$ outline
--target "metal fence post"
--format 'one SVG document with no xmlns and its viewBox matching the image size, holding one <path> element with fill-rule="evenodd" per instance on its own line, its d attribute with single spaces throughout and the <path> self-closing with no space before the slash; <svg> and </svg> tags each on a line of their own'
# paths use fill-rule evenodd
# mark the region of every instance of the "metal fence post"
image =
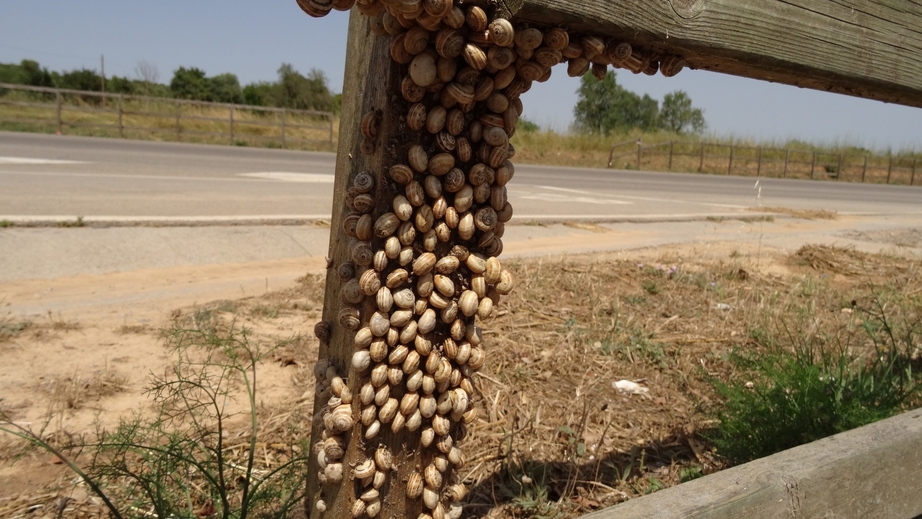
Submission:
<svg viewBox="0 0 922 519">
<path fill-rule="evenodd" d="M 890 184 L 891 180 L 892 169 L 893 161 L 893 157 L 894 156 L 890 155 L 888 165 L 887 179 L 885 183 Z"/>
<path fill-rule="evenodd" d="M 727 174 L 730 175 L 732 174 L 733 161 L 734 155 L 734 147 L 731 143 L 730 147 L 730 151 L 728 165 L 728 170 Z"/>
<path fill-rule="evenodd" d="M 230 143 L 232 145 L 234 145 L 234 106 L 229 104 L 229 121 Z"/>
<path fill-rule="evenodd" d="M 674 141 L 670 141 L 669 153 L 668 168 L 666 168 L 670 171 L 672 170 L 673 158 L 674 145 Z"/>
<path fill-rule="evenodd" d="M 786 154 L 785 158 L 784 167 L 782 178 L 786 178 L 786 177 L 788 170 L 789 161 L 790 155 L 790 149 L 786 149 Z"/>
<path fill-rule="evenodd" d="M 861 182 L 864 183 L 865 181 L 867 170 L 868 158 L 867 154 L 864 156 L 864 160 L 862 173 Z"/>
<path fill-rule="evenodd" d="M 282 148 L 286 148 L 286 112 L 284 107 L 281 112 L 281 132 Z"/>
<path fill-rule="evenodd" d="M 55 91 L 56 99 L 56 110 L 57 128 L 57 132 L 60 133 L 62 132 L 62 103 L 61 92 L 58 90 Z"/>
<path fill-rule="evenodd" d="M 815 149 L 813 152 L 811 167 L 810 178 L 814 179 L 815 168 L 817 156 L 817 153 Z"/>
<path fill-rule="evenodd" d="M 120 138 L 124 138 L 123 113 L 122 96 L 123 95 L 119 94 L 117 100 L 118 122 L 119 134 Z"/>
<path fill-rule="evenodd" d="M 175 102 L 176 113 L 175 120 L 176 137 L 178 141 L 181 140 L 181 125 L 180 121 L 181 115 L 181 105 L 178 99 Z"/>
<path fill-rule="evenodd" d="M 763 148 L 760 146 L 758 149 L 757 171 L 757 177 L 761 177 L 761 168 L 762 162 Z"/>
<path fill-rule="evenodd" d="M 703 166 L 705 151 L 705 144 L 703 141 L 701 144 L 700 156 L 698 172 L 699 170 L 699 172 L 703 171 Z"/>
</svg>

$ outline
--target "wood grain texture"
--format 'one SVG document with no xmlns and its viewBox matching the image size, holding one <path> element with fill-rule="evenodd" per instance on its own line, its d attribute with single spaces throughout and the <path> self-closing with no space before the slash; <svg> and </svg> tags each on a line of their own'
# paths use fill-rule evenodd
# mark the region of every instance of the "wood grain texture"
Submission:
<svg viewBox="0 0 922 519">
<path fill-rule="evenodd" d="M 694 518 L 703 519 L 744 518 L 751 519 L 786 518 L 804 519 L 821 518 L 910 518 L 922 514 L 922 494 L 918 489 L 918 481 L 922 480 L 922 410 L 918 409 L 898 416 L 773 455 L 584 516 L 585 519 Z"/>
<path fill-rule="evenodd" d="M 342 230 L 342 220 L 350 212 L 344 202 L 345 194 L 359 172 L 370 172 L 375 178 L 376 209 L 371 213 L 375 218 L 387 211 L 394 195 L 386 171 L 395 162 L 398 151 L 406 154 L 406 143 L 401 143 L 400 138 L 405 132 L 401 116 L 406 113 L 406 106 L 399 94 L 399 83 L 402 78 L 400 67 L 390 57 L 389 48 L 392 38 L 377 36 L 370 32 L 368 19 L 353 9 L 350 17 L 342 112 L 334 184 L 329 253 L 331 264 L 326 280 L 323 319 L 333 324 L 330 343 L 321 343 L 319 359 L 327 359 L 338 368 L 339 375 L 353 382 L 360 377 L 351 366 L 355 335 L 338 324 L 338 314 L 343 305 L 340 299 L 340 291 L 344 283 L 335 272 L 338 265 L 351 260 L 350 239 Z M 419 452 L 419 432 L 394 434 L 385 425 L 373 443 L 364 439 L 364 427 L 357 421 L 348 439 L 348 444 L 344 460 L 345 476 L 343 485 L 320 485 L 317 477 L 319 469 L 316 457 L 312 455 L 308 474 L 306 508 L 308 517 L 351 518 L 350 508 L 363 487 L 360 482 L 351 478 L 351 467 L 373 456 L 379 439 L 390 447 L 397 467 L 388 474 L 387 482 L 381 489 L 382 511 L 378 517 L 399 517 L 416 518 L 422 510 L 421 500 L 410 501 L 404 497 L 407 475 L 423 461 Z M 378 138 L 374 155 L 366 156 L 360 152 L 361 135 L 360 131 L 361 119 L 369 110 L 379 110 Z M 371 315 L 376 309 L 374 298 L 366 298 L 362 311 L 363 316 Z M 353 386 L 353 415 L 358 417 L 361 406 L 358 399 L 359 386 Z M 312 428 L 312 440 L 320 439 L 324 425 L 315 422 Z M 325 514 L 317 513 L 313 505 L 322 498 L 328 507 Z M 315 399 L 313 414 L 317 415 L 326 402 Z"/>
<path fill-rule="evenodd" d="M 922 107 L 922 2 L 915 0 L 609 0 L 526 0 L 520 4 L 507 2 L 515 20 L 570 28 L 635 43 L 660 52 L 671 52 L 684 57 L 690 67 L 918 107 Z"/>
</svg>

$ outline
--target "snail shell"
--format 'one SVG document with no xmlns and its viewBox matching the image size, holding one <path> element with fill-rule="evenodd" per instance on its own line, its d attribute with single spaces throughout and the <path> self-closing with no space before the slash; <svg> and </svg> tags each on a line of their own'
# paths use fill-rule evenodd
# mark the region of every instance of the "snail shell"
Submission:
<svg viewBox="0 0 922 519">
<path fill-rule="evenodd" d="M 602 54 L 605 50 L 605 42 L 594 36 L 586 36 L 581 39 L 581 43 L 583 48 L 583 57 L 590 60 L 597 55 Z"/>
<path fill-rule="evenodd" d="M 410 309 L 414 307 L 416 299 L 415 295 L 411 289 L 403 289 L 393 294 L 393 301 L 399 308 L 406 309 Z"/>
<path fill-rule="evenodd" d="M 371 317 L 369 321 L 369 327 L 374 335 L 377 337 L 381 337 L 387 334 L 390 327 L 390 322 L 388 316 L 382 312 L 375 312 Z"/>
<path fill-rule="evenodd" d="M 457 136 L 464 130 L 465 124 L 465 117 L 463 112 L 458 109 L 452 109 L 447 116 L 445 128 L 451 136 Z M 450 151 L 454 149 L 454 140 L 452 137 L 451 144 L 451 149 Z"/>
<path fill-rule="evenodd" d="M 489 30 L 490 40 L 496 45 L 502 47 L 511 47 L 515 42 L 515 32 L 511 23 L 505 19 L 495 19 L 489 26 Z"/>
<path fill-rule="evenodd" d="M 401 383 L 403 379 L 404 375 L 403 370 L 398 366 L 393 366 L 388 368 L 388 383 L 393 387 L 398 387 Z"/>
<path fill-rule="evenodd" d="M 558 50 L 552 49 L 548 47 L 542 47 L 535 51 L 533 58 L 536 62 L 547 69 L 561 62 L 562 56 L 561 52 Z"/>
<path fill-rule="evenodd" d="M 619 65 L 626 60 L 632 55 L 633 51 L 631 44 L 626 42 L 622 42 L 609 48 L 606 53 L 610 61 L 614 64 Z"/>
<path fill-rule="evenodd" d="M 370 354 L 367 350 L 361 350 L 355 352 L 352 357 L 351 361 L 353 368 L 357 371 L 362 372 L 366 370 L 370 367 L 371 363 L 371 359 Z"/>
<path fill-rule="evenodd" d="M 519 70 L 517 67 L 516 71 L 517 75 L 507 87 L 503 91 L 512 102 L 522 94 L 531 89 L 532 81 L 526 79 L 518 75 Z"/>
<path fill-rule="evenodd" d="M 431 427 L 427 427 L 421 432 L 420 437 L 420 443 L 423 447 L 427 447 L 431 446 L 435 439 L 435 433 Z"/>
<path fill-rule="evenodd" d="M 442 184 L 441 180 L 437 177 L 433 175 L 428 175 L 423 182 L 425 194 L 434 199 L 439 198 L 442 194 Z"/>
<path fill-rule="evenodd" d="M 431 395 L 424 395 L 418 399 L 418 408 L 423 418 L 432 418 L 436 414 L 437 410 L 437 402 L 435 398 Z"/>
<path fill-rule="evenodd" d="M 454 207 L 450 207 L 446 210 L 446 214 L 444 218 L 444 224 L 449 230 L 457 228 L 460 221 L 460 217 L 457 211 Z"/>
<path fill-rule="evenodd" d="M 505 186 L 494 185 L 492 189 L 491 198 L 490 202 L 492 207 L 499 212 L 506 205 L 507 201 L 507 192 Z"/>
<path fill-rule="evenodd" d="M 466 184 L 455 194 L 454 207 L 459 213 L 463 213 L 469 209 L 473 203 L 473 186 Z"/>
<path fill-rule="evenodd" d="M 407 125 L 411 130 L 418 131 L 422 129 L 426 125 L 428 118 L 426 107 L 421 103 L 417 102 L 411 106 L 408 112 L 406 120 L 407 121 Z M 402 184 L 407 182 L 398 182 Z"/>
<path fill-rule="evenodd" d="M 390 396 L 390 385 L 385 384 L 376 390 L 375 395 L 373 402 L 374 402 L 376 406 L 381 406 L 385 404 Z M 376 414 L 372 415 L 376 417 Z M 372 412 L 376 413 L 376 411 Z M 371 407 L 374 408 L 374 406 Z"/>
<path fill-rule="evenodd" d="M 374 519 L 380 512 L 382 508 L 382 504 L 379 498 L 369 501 L 365 509 L 365 513 L 369 518 Z"/>
<path fill-rule="evenodd" d="M 412 247 L 407 246 L 402 248 L 398 259 L 400 266 L 404 267 L 409 265 L 412 263 L 414 256 L 414 251 Z"/>
<path fill-rule="evenodd" d="M 492 192 L 492 187 L 488 184 L 481 184 L 474 187 L 474 200 L 476 204 L 483 204 L 489 200 Z"/>
<path fill-rule="evenodd" d="M 468 317 L 470 317 L 476 314 L 479 307 L 479 300 L 477 294 L 471 290 L 467 290 L 462 293 L 458 304 L 462 314 Z"/>
<path fill-rule="evenodd" d="M 413 171 L 407 166 L 403 164 L 399 164 L 391 167 L 389 171 L 390 177 L 396 182 L 400 184 L 408 184 L 413 181 Z"/>
<path fill-rule="evenodd" d="M 457 257 L 453 256 L 445 256 L 437 261 L 435 267 L 435 271 L 439 274 L 446 275 L 450 274 L 456 270 L 460 265 L 460 261 Z"/>
<path fill-rule="evenodd" d="M 380 216 L 374 224 L 374 235 L 379 238 L 386 238 L 392 235 L 396 231 L 398 226 L 403 222 L 394 212 L 389 212 Z"/>
<path fill-rule="evenodd" d="M 591 71 L 594 77 L 599 81 L 604 80 L 607 74 L 607 65 L 603 64 L 593 63 L 591 67 Z"/>
<path fill-rule="evenodd" d="M 520 62 L 517 66 L 517 72 L 519 77 L 527 81 L 536 81 L 544 75 L 547 68 L 534 61 L 527 60 Z"/>
<path fill-rule="evenodd" d="M 323 320 L 316 323 L 314 330 L 315 335 L 319 340 L 324 342 L 329 341 L 332 331 L 332 327 L 330 321 Z"/>
<path fill-rule="evenodd" d="M 465 175 L 461 169 L 457 168 L 451 168 L 442 179 L 442 184 L 444 191 L 451 193 L 455 193 L 459 191 L 467 184 Z"/>
<path fill-rule="evenodd" d="M 340 463 L 329 463 L 324 469 L 324 474 L 327 479 L 327 483 L 332 484 L 337 484 L 343 481 L 343 465 Z"/>
<path fill-rule="evenodd" d="M 359 329 L 361 324 L 360 317 L 360 313 L 357 308 L 349 307 L 345 307 L 339 312 L 338 321 L 345 329 L 352 331 Z"/>
<path fill-rule="evenodd" d="M 411 415 L 418 409 L 419 405 L 420 397 L 417 393 L 413 392 L 409 392 L 404 395 L 401 400 L 400 405 L 400 412 L 407 416 Z"/>
<path fill-rule="evenodd" d="M 493 77 L 494 81 L 494 90 L 502 90 L 508 87 L 516 77 L 517 72 L 515 67 L 511 66 L 511 62 L 509 66 L 501 70 Z"/>
<path fill-rule="evenodd" d="M 374 420 L 369 424 L 367 425 L 364 437 L 369 440 L 375 437 L 379 433 L 381 425 L 379 421 Z M 372 406 L 370 409 L 375 410 Z"/>
<path fill-rule="evenodd" d="M 500 280 L 496 283 L 495 287 L 497 292 L 502 295 L 506 295 L 510 293 L 514 286 L 514 278 L 512 274 L 507 270 L 503 270 L 501 273 Z"/>
<path fill-rule="evenodd" d="M 397 217 L 399 221 L 407 221 L 412 217 L 413 211 L 413 205 L 402 195 L 396 195 L 392 204 L 393 214 Z M 398 248 L 392 255 L 390 251 L 386 251 L 387 256 L 392 259 L 396 257 L 396 253 L 400 252 Z"/>
<path fill-rule="evenodd" d="M 481 299 L 480 304 L 478 308 L 477 314 L 481 319 L 485 319 L 489 318 L 492 314 L 493 306 L 493 302 L 491 298 L 487 297 Z"/>
<path fill-rule="evenodd" d="M 351 507 L 350 512 L 353 518 L 357 519 L 361 517 L 366 513 L 367 507 L 366 503 L 360 499 L 356 499 Z"/>
<path fill-rule="evenodd" d="M 356 479 L 364 479 L 368 477 L 372 477 L 376 470 L 375 463 L 373 459 L 366 459 L 361 463 L 355 466 L 353 470 L 353 477 Z"/>
<path fill-rule="evenodd" d="M 413 311 L 410 309 L 402 309 L 391 312 L 390 321 L 393 330 L 396 328 L 402 328 L 412 321 L 413 317 Z M 398 335 L 398 341 L 399 339 L 400 333 L 395 331 Z"/>
<path fill-rule="evenodd" d="M 380 275 L 375 270 L 368 269 L 363 272 L 359 279 L 359 285 L 365 295 L 370 296 L 374 296 L 381 287 Z"/>
<path fill-rule="evenodd" d="M 374 339 L 374 336 L 370 329 L 366 326 L 357 331 L 354 338 L 354 345 L 356 349 L 363 349 L 368 348 Z"/>
<path fill-rule="evenodd" d="M 429 464 L 424 470 L 423 476 L 426 486 L 437 489 L 442 486 L 442 474 L 434 464 Z"/>
<path fill-rule="evenodd" d="M 345 453 L 345 443 L 342 437 L 337 435 L 338 436 L 332 436 L 326 439 L 323 443 L 323 447 L 327 460 L 333 461 L 337 461 L 341 459 Z"/>
<path fill-rule="evenodd" d="M 347 261 L 340 264 L 337 269 L 337 273 L 341 281 L 346 281 L 351 280 L 355 275 L 355 265 L 351 261 Z"/>
<path fill-rule="evenodd" d="M 420 27 L 413 27 L 405 35 L 403 43 L 407 52 L 413 55 L 418 55 L 426 49 L 429 41 L 429 31 L 426 30 Z M 411 76 L 412 74 L 412 64 L 411 66 Z"/>
<path fill-rule="evenodd" d="M 362 501 L 370 502 L 375 500 L 379 498 L 379 491 L 373 488 L 363 492 L 359 497 Z"/>
<path fill-rule="evenodd" d="M 392 350 L 388 356 L 388 364 L 393 365 L 402 364 L 409 354 L 409 350 L 406 346 L 401 344 L 397 346 Z"/>
<path fill-rule="evenodd" d="M 514 41 L 516 46 L 526 50 L 530 50 L 537 49 L 542 44 L 544 37 L 543 33 L 538 29 L 532 28 L 522 30 L 515 32 Z"/>
<path fill-rule="evenodd" d="M 350 405 L 342 404 L 334 409 L 332 413 L 331 424 L 331 429 L 335 432 L 344 432 L 349 430 L 353 427 L 354 423 L 351 406 Z"/>
<path fill-rule="evenodd" d="M 485 142 L 492 146 L 501 147 L 507 147 L 509 138 L 502 126 L 502 122 L 499 127 L 495 126 L 491 126 L 485 129 L 483 133 L 483 138 Z M 496 94 L 502 97 L 505 101 L 505 97 L 500 94 Z M 500 112 L 504 110 L 495 110 Z"/>
<path fill-rule="evenodd" d="M 553 28 L 544 33 L 544 42 L 549 48 L 560 51 L 566 48 L 569 44 L 570 39 L 566 30 L 559 28 Z"/>
<path fill-rule="evenodd" d="M 488 98 L 490 94 L 494 91 L 494 82 L 492 78 L 488 76 L 484 76 L 478 80 L 474 87 L 473 101 L 482 101 Z M 491 51 L 497 47 L 490 47 Z M 488 55 L 488 61 L 489 59 L 489 53 Z M 490 66 L 489 62 L 487 66 Z"/>
<path fill-rule="evenodd" d="M 427 298 L 431 294 L 434 289 L 433 281 L 433 277 L 431 273 L 426 273 L 419 276 L 417 280 L 416 291 L 417 295 L 421 298 Z"/>
<path fill-rule="evenodd" d="M 379 409 L 378 416 L 379 421 L 384 424 L 390 424 L 393 420 L 398 411 L 399 403 L 395 398 L 389 398 L 385 404 Z"/>
<path fill-rule="evenodd" d="M 437 443 L 437 447 L 442 446 L 438 449 L 444 453 L 446 446 L 451 440 L 449 434 L 451 423 L 449 419 L 444 416 L 438 414 L 432 417 L 432 428 L 437 435 L 441 437 Z M 448 445 L 446 449 L 450 450 L 450 445 Z M 443 440 L 442 438 L 447 438 L 447 440 Z"/>
<path fill-rule="evenodd" d="M 459 236 L 462 240 L 468 240 L 472 238 L 476 230 L 476 227 L 474 223 L 474 216 L 470 213 L 464 213 L 460 219 L 457 228 Z"/>
<path fill-rule="evenodd" d="M 430 332 L 435 328 L 436 322 L 436 315 L 434 310 L 430 308 L 425 311 L 420 317 L 417 322 L 418 326 L 419 333 L 426 334 Z"/>
<path fill-rule="evenodd" d="M 405 100 L 411 103 L 418 103 L 425 97 L 426 89 L 417 85 L 409 75 L 401 81 L 401 93 Z"/>
<path fill-rule="evenodd" d="M 352 261 L 354 261 L 356 265 L 360 265 L 364 267 L 369 266 L 374 259 L 374 254 L 371 250 L 371 246 L 368 242 L 360 241 L 355 244 L 352 248 Z"/>
<path fill-rule="evenodd" d="M 567 72 L 570 77 L 581 77 L 587 73 L 591 65 L 590 61 L 588 59 L 581 57 L 569 59 Z"/>
<path fill-rule="evenodd" d="M 435 56 L 429 53 L 419 53 L 412 61 L 410 65 L 409 72 L 411 77 L 416 84 L 422 87 L 427 87 L 432 84 L 438 78 L 438 71 Z M 425 30 L 420 29 L 423 33 L 427 34 Z M 425 48 L 425 42 L 422 47 Z"/>
<path fill-rule="evenodd" d="M 454 78 L 457 72 L 457 61 L 454 59 L 445 58 L 440 56 L 436 65 L 438 79 L 444 83 L 450 83 Z"/>
<path fill-rule="evenodd" d="M 424 205 L 418 208 L 414 219 L 414 223 L 418 231 L 425 234 L 431 229 L 434 222 L 434 217 L 431 206 Z"/>
<path fill-rule="evenodd" d="M 409 246 L 414 242 L 416 235 L 416 229 L 412 221 L 408 221 L 401 224 L 398 228 L 396 236 L 401 244 L 405 246 Z"/>
<path fill-rule="evenodd" d="M 374 401 L 376 393 L 374 386 L 369 382 L 364 384 L 360 390 L 359 396 L 361 404 L 365 406 L 369 406 Z"/>
<path fill-rule="evenodd" d="M 483 274 L 486 269 L 486 258 L 480 254 L 470 254 L 465 261 L 466 266 L 472 273 L 477 274 Z"/>
<path fill-rule="evenodd" d="M 398 63 L 403 65 L 407 65 L 413 60 L 414 56 L 406 50 L 405 43 L 407 33 L 403 33 L 395 37 L 390 46 L 390 54 L 393 60 Z"/>
<path fill-rule="evenodd" d="M 660 70 L 663 76 L 668 77 L 672 77 L 678 74 L 685 67 L 686 63 L 683 58 L 673 55 L 667 55 L 660 61 Z"/>
<path fill-rule="evenodd" d="M 488 109 L 496 113 L 504 113 L 509 107 L 509 101 L 503 93 L 493 92 L 486 100 L 486 105 Z"/>
<path fill-rule="evenodd" d="M 485 11 L 478 6 L 474 5 L 467 10 L 465 21 L 467 25 L 472 31 L 476 32 L 485 30 L 487 27 L 488 17 Z"/>
<path fill-rule="evenodd" d="M 404 268 L 398 268 L 391 272 L 386 279 L 386 286 L 389 288 L 394 289 L 403 285 L 409 279 L 409 274 Z M 394 294 L 395 303 L 400 307 L 403 308 L 402 303 L 404 296 L 398 292 Z"/>
<path fill-rule="evenodd" d="M 407 184 L 404 190 L 407 199 L 413 206 L 418 207 L 422 205 L 425 201 L 426 192 L 421 184 L 414 180 Z"/>
<path fill-rule="evenodd" d="M 358 194 L 353 200 L 353 207 L 357 212 L 362 213 L 367 213 L 371 212 L 374 208 L 375 203 L 374 199 L 371 195 L 367 194 Z"/>
<path fill-rule="evenodd" d="M 454 134 L 452 134 L 452 130 L 440 132 L 436 137 L 436 143 L 440 150 L 444 152 L 450 152 L 455 150 L 456 144 L 456 140 Z M 462 116 L 462 126 L 463 124 L 463 114 Z M 449 123 L 451 122 L 451 118 L 449 118 Z M 450 124 L 447 128 L 451 128 Z M 460 129 L 459 131 L 456 133 L 460 133 Z"/>
<path fill-rule="evenodd" d="M 444 29 L 437 34 L 435 42 L 435 48 L 437 53 L 441 56 L 448 59 L 453 59 L 461 55 L 465 48 L 465 42 L 464 38 L 458 30 L 449 28 L 450 29 Z"/>
<path fill-rule="evenodd" d="M 418 409 L 406 418 L 406 427 L 409 431 L 414 432 L 419 429 L 422 423 L 422 416 Z"/>
<path fill-rule="evenodd" d="M 377 138 L 377 130 L 378 118 L 376 110 L 371 110 L 364 115 L 361 122 L 361 132 L 364 137 L 371 139 Z"/>
<path fill-rule="evenodd" d="M 415 339 L 417 335 L 417 325 L 416 321 L 411 320 L 402 328 L 399 334 L 399 339 L 401 343 L 408 344 L 412 343 Z M 405 372 L 409 373 L 414 372 L 411 370 Z"/>
<path fill-rule="evenodd" d="M 408 161 L 411 168 L 418 172 L 425 172 L 428 166 L 429 159 L 428 155 L 422 146 L 413 144 L 408 151 Z M 421 127 L 415 129 L 417 130 L 421 129 Z"/>
<path fill-rule="evenodd" d="M 387 370 L 388 366 L 385 364 L 377 364 L 372 370 L 370 379 L 372 384 L 377 388 L 379 388 L 387 383 Z"/>
<path fill-rule="evenodd" d="M 447 16 L 451 12 L 453 4 L 452 0 L 423 0 L 422 5 L 426 12 L 434 17 L 441 19 Z"/>
<path fill-rule="evenodd" d="M 376 303 L 379 311 L 385 313 L 389 312 L 394 303 L 393 296 L 390 289 L 383 285 L 376 294 Z"/>
<path fill-rule="evenodd" d="M 477 211 L 474 218 L 474 222 L 478 229 L 485 232 L 494 230 L 498 222 L 497 212 L 491 207 L 484 207 Z"/>
<path fill-rule="evenodd" d="M 414 471 L 408 477 L 406 485 L 406 494 L 408 499 L 417 499 L 422 495 L 424 487 L 423 477 L 419 473 Z"/>
<path fill-rule="evenodd" d="M 566 47 L 560 50 L 563 56 L 569 59 L 574 59 L 583 56 L 583 48 L 581 42 L 575 41 L 571 39 Z"/>
<path fill-rule="evenodd" d="M 466 63 L 472 68 L 477 71 L 482 70 L 486 67 L 487 61 L 486 55 L 482 49 L 476 45 L 472 44 L 465 44 L 463 51 L 463 57 Z"/>
<path fill-rule="evenodd" d="M 447 115 L 447 110 L 442 106 L 435 106 L 428 113 L 425 126 L 429 133 L 436 134 L 444 128 Z"/>
<path fill-rule="evenodd" d="M 484 278 L 487 283 L 493 285 L 499 282 L 501 278 L 502 268 L 500 261 L 496 257 L 491 257 L 486 260 L 485 265 Z"/>
<path fill-rule="evenodd" d="M 356 238 L 363 241 L 370 240 L 373 234 L 373 221 L 370 214 L 363 214 L 356 222 L 354 233 Z"/>
<path fill-rule="evenodd" d="M 454 6 L 449 13 L 443 20 L 444 24 L 451 28 L 458 29 L 462 27 L 465 23 L 465 14 L 460 7 Z"/>
<path fill-rule="evenodd" d="M 455 292 L 455 286 L 450 277 L 440 274 L 436 274 L 433 279 L 434 285 L 440 294 L 447 298 L 453 297 Z"/>
<path fill-rule="evenodd" d="M 373 261 L 373 269 L 379 272 L 383 271 L 387 267 L 388 263 L 388 259 L 386 251 L 382 249 L 377 251 L 374 256 Z"/>
</svg>

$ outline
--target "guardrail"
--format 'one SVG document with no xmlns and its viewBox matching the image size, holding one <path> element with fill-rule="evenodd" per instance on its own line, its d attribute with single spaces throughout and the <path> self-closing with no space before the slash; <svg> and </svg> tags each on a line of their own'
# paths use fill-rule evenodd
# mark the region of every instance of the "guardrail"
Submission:
<svg viewBox="0 0 922 519">
<path fill-rule="evenodd" d="M 870 182 L 914 185 L 916 174 L 922 170 L 922 163 L 917 155 L 903 156 L 824 152 L 820 151 L 701 142 L 668 141 L 645 146 L 640 139 L 616 143 L 610 150 L 608 167 L 612 169 L 619 160 L 627 167 L 655 169 L 666 171 L 705 172 L 757 176 L 770 176 L 782 178 L 824 178 L 857 182 Z M 636 149 L 624 150 L 631 145 L 635 145 Z M 621 153 L 615 153 L 620 147 Z"/>
<path fill-rule="evenodd" d="M 80 128 L 90 128 L 92 133 L 127 138 L 141 132 L 182 141 L 220 142 L 235 145 L 247 144 L 251 141 L 268 141 L 269 146 L 287 147 L 306 143 L 334 145 L 334 113 L 328 112 L 222 103 L 30 86 L 0 83 L 0 122 L 49 127 L 61 133 Z"/>
</svg>

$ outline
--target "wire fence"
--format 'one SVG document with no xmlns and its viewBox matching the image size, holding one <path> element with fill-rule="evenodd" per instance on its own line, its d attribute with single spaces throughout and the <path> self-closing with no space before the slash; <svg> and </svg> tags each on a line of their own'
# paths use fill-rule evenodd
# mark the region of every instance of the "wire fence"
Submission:
<svg viewBox="0 0 922 519">
<path fill-rule="evenodd" d="M 737 145 L 724 143 L 669 141 L 645 146 L 640 140 L 629 140 L 612 145 L 607 167 L 624 167 L 665 171 L 693 172 L 764 177 L 814 179 L 832 179 L 842 181 L 913 185 L 918 172 L 922 177 L 922 162 L 917 155 L 878 155 L 866 153 L 842 152 Z"/>
<path fill-rule="evenodd" d="M 14 130 L 51 131 L 70 134 L 222 144 L 314 149 L 318 147 L 334 148 L 334 113 L 328 112 L 220 103 L 51 88 L 0 83 L 0 129 Z"/>
</svg>

